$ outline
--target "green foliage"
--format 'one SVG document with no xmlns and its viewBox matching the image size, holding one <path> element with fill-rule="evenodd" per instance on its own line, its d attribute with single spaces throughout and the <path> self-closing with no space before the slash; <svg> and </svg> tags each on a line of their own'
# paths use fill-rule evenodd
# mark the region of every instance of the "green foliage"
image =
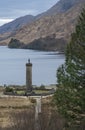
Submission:
<svg viewBox="0 0 85 130">
<path fill-rule="evenodd" d="M 65 63 L 58 68 L 57 72 L 57 76 L 59 87 L 58 87 L 56 92 L 54 96 L 55 102 L 57 106 L 58 110 L 66 119 L 68 124 L 80 124 L 85 117 L 85 111 L 84 113 L 85 103 L 85 10 L 84 8 L 79 18 L 78 22 L 76 26 L 75 31 L 71 36 L 71 40 L 69 44 L 67 45 L 66 54 Z"/>
<path fill-rule="evenodd" d="M 38 88 L 41 90 L 45 90 L 45 85 L 41 84 L 42 85 Z"/>
<path fill-rule="evenodd" d="M 14 91 L 13 88 L 9 87 L 6 87 L 5 90 L 5 92 L 13 92 Z"/>
<path fill-rule="evenodd" d="M 30 98 L 30 102 L 32 103 L 36 103 L 36 99 L 32 98 Z"/>
</svg>

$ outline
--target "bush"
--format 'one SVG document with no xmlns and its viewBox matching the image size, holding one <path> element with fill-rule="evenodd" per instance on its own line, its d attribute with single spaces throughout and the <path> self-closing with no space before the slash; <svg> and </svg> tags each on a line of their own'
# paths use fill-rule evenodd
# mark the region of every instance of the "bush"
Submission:
<svg viewBox="0 0 85 130">
<path fill-rule="evenodd" d="M 6 87 L 5 90 L 5 92 L 14 92 L 13 88 L 9 87 Z"/>
<path fill-rule="evenodd" d="M 45 90 L 45 86 L 42 84 L 39 89 L 41 90 Z"/>
<path fill-rule="evenodd" d="M 30 102 L 32 103 L 36 103 L 36 99 L 32 98 L 30 98 Z"/>
</svg>

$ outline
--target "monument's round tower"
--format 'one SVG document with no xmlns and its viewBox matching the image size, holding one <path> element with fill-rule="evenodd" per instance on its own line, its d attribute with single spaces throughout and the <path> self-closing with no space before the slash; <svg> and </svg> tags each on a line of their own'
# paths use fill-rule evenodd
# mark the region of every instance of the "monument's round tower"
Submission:
<svg viewBox="0 0 85 130">
<path fill-rule="evenodd" d="M 26 86 L 27 92 L 33 91 L 32 90 L 32 63 L 30 63 L 30 59 L 29 59 L 27 64 L 26 62 Z"/>
</svg>

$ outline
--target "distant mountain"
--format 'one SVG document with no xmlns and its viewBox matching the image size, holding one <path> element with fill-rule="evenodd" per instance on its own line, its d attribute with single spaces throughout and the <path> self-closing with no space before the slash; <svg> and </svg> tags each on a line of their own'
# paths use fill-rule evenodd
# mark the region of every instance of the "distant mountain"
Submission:
<svg viewBox="0 0 85 130">
<path fill-rule="evenodd" d="M 57 3 L 52 7 L 45 12 L 37 16 L 41 16 L 39 17 L 44 16 L 45 16 L 57 14 L 64 13 L 66 12 L 74 6 L 81 3 L 82 5 L 85 1 L 85 0 L 59 0 L 59 2 Z"/>
<path fill-rule="evenodd" d="M 59 13 L 64 13 L 70 9 L 74 6 L 78 4 L 79 3 L 85 2 L 85 0 L 61 0 L 50 9 L 45 13 L 49 14 L 53 14 L 56 13 L 54 14 Z"/>
<path fill-rule="evenodd" d="M 51 8 L 47 11 L 43 13 L 36 16 L 28 15 L 21 17 L 18 18 L 14 20 L 13 21 L 3 25 L 4 26 L 0 26 L 0 33 L 3 33 L 15 31 L 22 27 L 24 25 L 28 24 L 37 19 L 41 18 L 43 16 L 47 16 L 56 14 L 61 13 L 63 13 L 67 11 L 73 6 L 79 2 L 80 2 L 80 0 L 61 0 L 57 3 Z M 81 3 L 83 1 L 85 0 L 81 0 Z"/>
<path fill-rule="evenodd" d="M 3 25 L 4 26 L 0 26 L 0 32 L 1 34 L 4 33 L 15 31 L 22 27 L 23 26 L 27 24 L 32 22 L 35 18 L 35 17 L 31 15 L 28 15 L 21 17 L 14 20 L 13 21 Z"/>
<path fill-rule="evenodd" d="M 0 42 L 1 44 L 5 44 L 10 42 L 11 38 L 19 40 L 21 43 L 25 44 L 27 48 L 35 49 L 46 50 L 56 50 L 64 48 L 63 44 L 64 45 L 69 41 L 70 37 L 70 35 L 74 30 L 75 25 L 77 21 L 79 15 L 85 3 L 85 0 L 60 0 L 59 2 L 50 9 L 47 11 L 35 17 L 32 16 L 32 17 L 31 21 L 27 23 L 20 27 L 17 30 L 15 26 L 16 31 L 12 31 L 12 33 L 10 33 L 8 32 L 0 35 Z M 54 36 L 55 36 L 53 40 L 52 42 L 53 35 Z M 21 19 L 20 21 L 21 25 L 22 25 Z M 40 42 L 41 45 L 39 45 Z M 60 47 L 59 45 L 60 42 Z M 51 43 L 50 41 L 51 39 Z M 38 45 L 37 43 L 38 42 Z"/>
</svg>

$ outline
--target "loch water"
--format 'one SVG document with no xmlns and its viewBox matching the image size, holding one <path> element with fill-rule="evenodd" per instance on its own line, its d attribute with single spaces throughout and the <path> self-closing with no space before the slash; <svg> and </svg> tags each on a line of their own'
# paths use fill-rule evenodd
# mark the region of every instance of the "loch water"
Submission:
<svg viewBox="0 0 85 130">
<path fill-rule="evenodd" d="M 57 54 L 57 52 L 50 52 L 40 51 L 25 49 L 10 49 L 6 46 L 0 46 L 0 85 L 5 85 L 3 84 L 10 85 L 25 85 L 26 81 L 26 62 L 27 64 L 29 57 L 32 64 L 33 64 L 32 71 L 32 84 L 35 85 L 39 86 L 43 84 L 44 85 L 56 84 L 56 71 L 59 66 L 63 63 L 65 58 L 63 54 Z"/>
</svg>

